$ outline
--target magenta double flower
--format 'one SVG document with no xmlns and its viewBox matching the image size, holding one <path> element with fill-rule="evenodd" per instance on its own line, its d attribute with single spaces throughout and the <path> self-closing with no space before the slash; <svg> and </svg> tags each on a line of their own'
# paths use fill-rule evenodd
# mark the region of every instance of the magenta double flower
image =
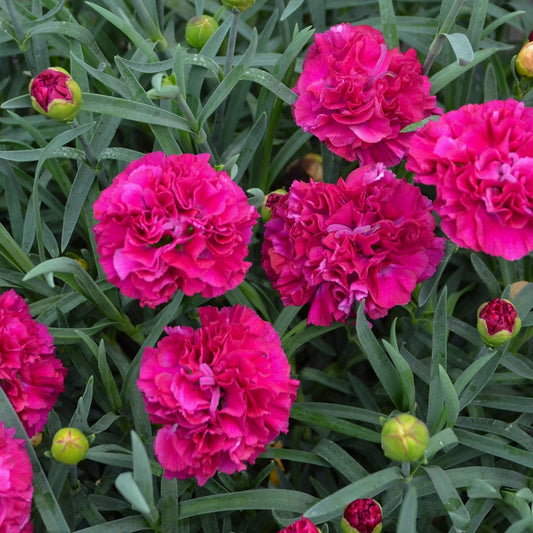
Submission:
<svg viewBox="0 0 533 533">
<path fill-rule="evenodd" d="M 202 326 L 196 330 L 189 327 L 169 327 L 164 330 L 167 334 L 155 348 L 147 347 L 143 354 L 138 385 L 144 397 L 150 421 L 164 426 L 158 431 L 155 443 L 155 453 L 165 472 L 165 477 L 182 479 L 195 476 L 201 486 L 217 472 L 232 473 L 246 469 L 246 463 L 253 463 L 266 446 L 281 432 L 287 432 L 290 409 L 295 399 L 299 381 L 290 378 L 290 367 L 278 336 L 273 327 L 248 308 L 237 306 L 218 309 L 211 307 L 200 307 L 199 313 Z"/>
<path fill-rule="evenodd" d="M 436 98 L 430 95 L 430 82 L 423 73 L 414 48 L 402 53 L 397 48 L 389 50 L 380 31 L 369 26 L 342 23 L 321 34 L 315 34 L 314 42 L 309 48 L 304 60 L 302 72 L 294 89 L 299 97 L 293 107 L 294 121 L 305 131 L 311 132 L 333 152 L 350 161 L 358 160 L 363 164 L 382 162 L 387 166 L 398 164 L 405 156 L 413 133 L 401 132 L 403 128 L 440 111 L 436 106 Z"/>
<path fill-rule="evenodd" d="M 94 206 L 94 216 L 99 222 L 94 229 L 101 265 L 110 283 L 117 285 L 125 295 L 139 300 L 142 306 L 154 307 L 168 301 L 180 288 L 187 296 L 199 293 L 206 297 L 218 296 L 242 282 L 251 263 L 245 261 L 253 227 L 258 216 L 257 210 L 249 205 L 245 193 L 225 172 L 215 170 L 208 162 L 209 154 L 192 155 L 188 154 L 166 156 L 163 152 L 154 152 L 130 163 L 101 194 Z"/>
<path fill-rule="evenodd" d="M 335 321 L 346 321 L 354 316 L 354 303 L 366 299 L 365 311 L 372 320 L 384 316 L 392 306 L 407 304 L 417 284 L 433 275 L 443 255 L 444 239 L 435 236 L 435 222 L 431 214 L 431 202 L 415 187 L 378 164 L 359 168 L 351 173 L 346 180 L 339 179 L 337 184 L 294 181 L 288 194 L 280 197 L 272 212 L 272 219 L 266 223 L 262 255 L 262 265 L 273 286 L 280 294 L 282 302 L 286 305 L 302 305 L 311 303 L 307 322 L 318 325 L 328 325 Z"/>
</svg>

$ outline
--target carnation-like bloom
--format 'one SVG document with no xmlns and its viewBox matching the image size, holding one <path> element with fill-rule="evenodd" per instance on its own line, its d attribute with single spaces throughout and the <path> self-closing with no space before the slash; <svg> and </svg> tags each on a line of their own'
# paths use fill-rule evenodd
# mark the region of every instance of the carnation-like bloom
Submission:
<svg viewBox="0 0 533 533">
<path fill-rule="evenodd" d="M 55 356 L 55 349 L 53 339 L 45 325 L 38 323 L 31 317 L 28 306 L 15 291 L 12 289 L 0 295 L 0 384 L 18 415 L 30 438 L 44 428 L 49 412 L 55 404 L 59 395 L 64 389 L 64 378 L 67 371 Z"/>
<path fill-rule="evenodd" d="M 32 480 L 33 476 L 31 463 L 25 447 L 25 441 L 15 437 L 15 428 L 8 429 L 0 420 L 0 531 L 8 533 L 31 533 L 33 529 L 30 518 L 33 491 Z"/>
<path fill-rule="evenodd" d="M 180 289 L 187 295 L 199 293 L 206 297 L 218 296 L 242 282 L 251 263 L 243 261 L 247 254 L 253 226 L 258 215 L 257 210 L 249 205 L 244 191 L 223 171 L 216 171 L 208 162 L 209 154 L 187 154 L 167 156 L 160 151 L 146 155 L 128 165 L 102 193 L 94 205 L 94 216 L 99 222 L 94 229 L 101 265 L 109 281 L 118 287 L 128 297 L 140 299 L 141 306 L 147 305 L 152 308 L 167 301 Z"/>
<path fill-rule="evenodd" d="M 302 516 L 302 518 L 296 521 L 292 524 L 280 531 L 279 533 L 320 533 L 320 530 L 308 519 Z"/>
<path fill-rule="evenodd" d="M 327 145 L 331 151 L 350 161 L 358 160 L 363 164 L 382 162 L 388 166 L 398 164 L 406 154 L 413 133 L 400 131 L 408 125 L 440 112 L 436 107 L 436 98 L 430 95 L 430 82 L 423 73 L 414 48 L 402 53 L 396 48 L 388 50 L 383 36 L 379 30 L 365 25 L 354 26 L 343 22 L 320 34 L 315 34 L 313 43 L 309 48 L 304 60 L 302 72 L 294 89 L 299 97 L 293 107 L 294 121 L 305 131 L 310 132 Z"/>
<path fill-rule="evenodd" d="M 246 469 L 245 463 L 253 463 L 257 457 L 279 433 L 287 431 L 290 408 L 295 400 L 298 381 L 290 378 L 290 368 L 278 335 L 270 324 L 262 319 L 252 310 L 242 306 L 218 308 L 201 306 L 199 314 L 202 327 L 196 330 L 189 327 L 169 327 L 164 330 L 167 334 L 155 348 L 147 347 L 143 354 L 138 385 L 144 397 L 150 421 L 164 426 L 158 431 L 155 442 L 155 452 L 167 478 L 183 479 L 195 476 L 201 486 L 218 471 L 229 474 Z"/>
<path fill-rule="evenodd" d="M 519 259 L 533 250 L 533 109 L 515 100 L 510 99 L 505 101 L 492 101 L 481 104 L 469 104 L 445 114 L 436 122 L 428 123 L 413 137 L 406 167 L 415 173 L 415 180 L 436 187 L 435 211 L 440 215 L 442 230 L 459 246 L 512 260 Z"/>
<path fill-rule="evenodd" d="M 408 303 L 415 286 L 433 274 L 443 255 L 445 239 L 434 236 L 435 222 L 431 214 L 431 203 L 416 186 L 398 178 L 381 164 L 360 168 L 350 173 L 346 180 L 339 179 L 338 184 L 294 181 L 287 195 L 280 197 L 272 212 L 272 218 L 265 224 L 265 238 L 262 251 L 262 265 L 273 286 L 280 294 L 283 305 L 301 305 L 311 303 L 307 322 L 318 325 L 328 325 L 335 321 L 345 322 L 354 316 L 354 302 L 365 300 L 365 311 L 371 319 L 382 317 L 394 306 Z"/>
</svg>

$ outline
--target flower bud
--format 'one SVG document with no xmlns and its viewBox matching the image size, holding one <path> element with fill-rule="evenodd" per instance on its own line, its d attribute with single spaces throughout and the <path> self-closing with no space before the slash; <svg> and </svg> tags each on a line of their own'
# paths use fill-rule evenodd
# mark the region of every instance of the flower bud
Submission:
<svg viewBox="0 0 533 533">
<path fill-rule="evenodd" d="M 279 533 L 320 533 L 320 529 L 317 528 L 311 521 L 304 517 L 298 520 L 289 526 L 280 531 Z"/>
<path fill-rule="evenodd" d="M 209 39 L 215 32 L 219 26 L 217 22 L 213 17 L 206 15 L 202 15 L 200 16 L 196 16 L 192 18 L 187 22 L 185 32 L 185 38 L 189 45 L 199 50 L 206 44 Z"/>
<path fill-rule="evenodd" d="M 380 533 L 382 529 L 382 510 L 380 504 L 374 500 L 369 498 L 355 500 L 345 508 L 341 522 L 341 528 L 344 533 Z"/>
<path fill-rule="evenodd" d="M 29 86 L 29 90 L 33 108 L 38 112 L 59 121 L 71 122 L 77 115 L 81 108 L 82 102 L 82 95 L 80 87 L 73 79 L 67 71 L 59 67 L 52 67 L 43 71 L 31 80 Z"/>
<path fill-rule="evenodd" d="M 233 10 L 231 9 L 236 8 L 241 12 L 251 7 L 255 2 L 255 0 L 222 0 L 222 3 L 225 8 L 229 10 Z"/>
<path fill-rule="evenodd" d="M 533 42 L 530 41 L 523 46 L 519 52 L 516 58 L 516 69 L 519 74 L 523 76 L 528 78 L 533 77 Z"/>
<path fill-rule="evenodd" d="M 382 428 L 381 439 L 382 446 L 385 456 L 393 460 L 404 462 L 413 462 L 417 461 L 423 457 L 429 442 L 429 432 L 427 426 L 420 420 L 414 416 L 407 413 L 403 413 L 387 421 Z"/>
<path fill-rule="evenodd" d="M 266 195 L 265 199 L 261 207 L 260 211 L 262 220 L 264 223 L 268 222 L 271 218 L 272 214 L 272 210 L 277 204 L 283 195 L 284 197 L 287 193 L 286 189 L 280 188 Z"/>
<path fill-rule="evenodd" d="M 89 448 L 89 444 L 88 440 L 82 432 L 75 428 L 70 428 L 66 427 L 59 430 L 54 436 L 51 449 L 52 456 L 59 462 L 71 465 L 77 464 L 80 461 L 85 457 Z"/>
<path fill-rule="evenodd" d="M 484 343 L 491 347 L 495 347 L 503 345 L 516 335 L 519 331 L 521 327 L 521 321 L 514 305 L 508 300 L 498 298 L 485 303 L 480 306 L 477 313 L 477 328 Z"/>
</svg>

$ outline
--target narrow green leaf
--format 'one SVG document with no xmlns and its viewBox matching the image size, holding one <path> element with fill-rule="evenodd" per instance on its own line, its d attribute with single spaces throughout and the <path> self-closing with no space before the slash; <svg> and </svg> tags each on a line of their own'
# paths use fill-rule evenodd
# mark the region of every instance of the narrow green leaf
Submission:
<svg viewBox="0 0 533 533">
<path fill-rule="evenodd" d="M 402 386 L 396 369 L 379 344 L 376 338 L 369 327 L 367 319 L 364 313 L 364 302 L 359 304 L 357 312 L 356 331 L 361 346 L 373 369 L 388 395 L 394 403 L 399 410 L 402 405 Z"/>
<path fill-rule="evenodd" d="M 471 44 L 468 38 L 465 34 L 461 33 L 454 33 L 450 34 L 444 33 L 440 35 L 443 35 L 447 39 L 451 46 L 456 56 L 457 61 L 459 65 L 464 66 L 468 64 L 473 61 L 474 57 L 474 52 Z"/>
<path fill-rule="evenodd" d="M 104 339 L 101 339 L 98 349 L 97 361 L 101 379 L 114 411 L 117 411 L 123 407 L 123 404 L 115 379 L 107 361 Z"/>
<path fill-rule="evenodd" d="M 425 455 L 429 460 L 441 450 L 445 448 L 449 448 L 453 447 L 458 444 L 458 439 L 454 432 L 451 428 L 447 428 L 431 436 Z"/>
<path fill-rule="evenodd" d="M 313 448 L 313 453 L 314 452 L 325 460 L 334 468 L 351 482 L 355 482 L 367 476 L 368 474 L 364 467 L 357 462 L 353 457 L 340 446 L 331 440 L 323 439 Z"/>
<path fill-rule="evenodd" d="M 73 533 L 108 533 L 111 531 L 114 533 L 132 533 L 145 530 L 148 528 L 146 521 L 142 516 L 130 516 L 125 518 L 114 520 L 101 524 L 78 530 Z M 49 531 L 56 531 L 54 528 Z"/>
<path fill-rule="evenodd" d="M 466 65 L 460 65 L 457 63 L 450 64 L 431 76 L 430 80 L 431 84 L 431 93 L 436 94 L 445 87 L 460 76 L 480 63 L 481 63 L 499 51 L 497 47 L 492 47 L 481 50 L 475 52 L 472 61 Z"/>
<path fill-rule="evenodd" d="M 491 299 L 497 298 L 501 293 L 501 288 L 500 284 L 492 272 L 485 264 L 478 254 L 473 253 L 470 255 L 470 259 L 473 266 L 480 279 L 487 287 Z"/>
<path fill-rule="evenodd" d="M 462 409 L 471 403 L 482 390 L 492 377 L 498 366 L 500 361 L 500 356 L 494 356 L 487 359 L 484 365 L 479 367 L 478 371 L 468 383 L 468 384 L 459 395 L 460 407 Z M 488 353 L 491 354 L 496 350 L 491 349 L 487 349 Z"/>
<path fill-rule="evenodd" d="M 404 479 L 398 467 L 392 467 L 380 471 L 370 475 L 337 491 L 314 505 L 304 513 L 304 516 L 315 522 L 321 523 L 328 520 L 337 519 L 342 513 L 344 507 L 356 499 L 374 497 L 394 485 L 403 482 Z"/>
<path fill-rule="evenodd" d="M 252 81 L 261 85 L 283 100 L 287 105 L 291 105 L 297 100 L 297 95 L 289 88 L 269 73 L 255 68 L 248 68 L 243 73 L 241 79 L 244 80 Z"/>
<path fill-rule="evenodd" d="M 298 9 L 300 8 L 303 3 L 303 0 L 289 0 L 289 1 L 283 12 L 280 17 L 279 21 L 283 21 L 285 20 Z"/>
<path fill-rule="evenodd" d="M 384 339 L 383 338 L 382 342 L 396 369 L 401 383 L 403 402 L 402 400 L 401 410 L 406 412 L 414 410 L 415 404 L 415 391 L 414 376 L 410 367 L 397 348 Z"/>
<path fill-rule="evenodd" d="M 399 514 L 396 530 L 397 533 L 407 533 L 416 532 L 416 526 L 418 506 L 417 493 L 415 486 L 409 486 L 403 498 Z"/>
<path fill-rule="evenodd" d="M 448 240 L 445 247 L 445 254 L 439 265 L 435 274 L 429 279 L 422 283 L 418 300 L 418 304 L 420 307 L 424 307 L 436 292 L 439 284 L 440 279 L 451 257 L 458 249 L 457 245 Z"/>
<path fill-rule="evenodd" d="M 329 416 L 316 410 L 311 406 L 303 406 L 296 402 L 291 409 L 291 418 L 295 419 L 310 425 L 314 425 L 332 430 L 341 434 L 364 440 L 371 442 L 380 442 L 380 434 L 377 432 L 341 419 L 333 416 Z"/>
<path fill-rule="evenodd" d="M 175 533 L 179 531 L 179 527 L 178 522 L 180 517 L 179 512 L 179 505 L 176 504 L 179 500 L 178 487 L 178 480 L 175 478 L 170 480 L 163 476 L 161 479 L 161 497 L 159 506 L 161 514 L 161 521 L 162 533 Z"/>
<path fill-rule="evenodd" d="M 441 384 L 441 389 L 443 393 L 443 398 L 446 411 L 446 427 L 453 427 L 457 419 L 459 413 L 460 407 L 458 396 L 454 388 L 454 386 L 450 378 L 444 369 L 439 364 L 439 377 Z"/>
<path fill-rule="evenodd" d="M 152 475 L 151 465 L 144 445 L 140 438 L 135 431 L 130 431 L 132 445 L 133 463 L 133 477 L 143 496 L 149 507 L 153 509 L 154 503 L 154 497 Z"/>
<path fill-rule="evenodd" d="M 379 6 L 383 35 L 388 48 L 391 49 L 399 46 L 398 30 L 397 28 L 393 0 L 379 0 Z"/>
<path fill-rule="evenodd" d="M 500 493 L 499 486 L 496 488 L 491 484 L 481 479 L 474 479 L 471 484 L 467 488 L 467 493 L 469 498 L 496 499 L 503 499 Z"/>
<path fill-rule="evenodd" d="M 139 34 L 131 24 L 128 19 L 126 19 L 119 17 L 110 11 L 98 5 L 91 2 L 85 2 L 85 4 L 92 8 L 128 37 L 135 46 L 151 61 L 157 61 L 158 57 L 153 48 L 153 43 L 147 41 L 144 37 Z"/>
<path fill-rule="evenodd" d="M 131 472 L 124 472 L 119 474 L 115 481 L 115 485 L 124 498 L 130 503 L 133 509 L 145 515 L 150 514 L 150 508 L 141 490 L 138 486 Z"/>
<path fill-rule="evenodd" d="M 445 286 L 440 294 L 435 311 L 433 323 L 432 352 L 430 375 L 430 385 L 428 403 L 428 409 L 426 422 L 431 434 L 441 429 L 443 421 L 443 415 L 444 401 L 440 371 L 440 367 L 447 369 L 447 337 L 448 333 L 447 322 L 447 287 Z"/>
<path fill-rule="evenodd" d="M 463 530 L 468 525 L 470 518 L 468 511 L 464 505 L 459 494 L 444 470 L 437 466 L 425 466 L 424 468 L 431 479 L 434 486 L 439 497 L 455 527 L 459 530 Z"/>
<path fill-rule="evenodd" d="M 475 378 L 484 366 L 490 363 L 490 361 L 497 357 L 498 353 L 496 351 L 492 350 L 485 354 L 487 348 L 483 348 L 481 353 L 464 371 L 457 379 L 454 385 L 457 394 L 461 395 L 470 381 Z"/>
<path fill-rule="evenodd" d="M 105 114 L 121 118 L 148 124 L 159 125 L 186 131 L 190 131 L 187 122 L 182 118 L 157 106 L 105 95 L 84 93 L 83 97 L 84 103 L 83 102 L 84 110 L 89 112 Z"/>
<path fill-rule="evenodd" d="M 297 513 L 303 513 L 312 505 L 317 502 L 317 498 L 299 491 L 279 489 L 256 489 L 210 496 L 198 497 L 191 500 L 184 500 L 179 503 L 179 509 L 180 519 L 184 519 L 205 514 L 222 511 L 234 511 L 267 509 L 268 510 L 289 511 Z"/>
</svg>

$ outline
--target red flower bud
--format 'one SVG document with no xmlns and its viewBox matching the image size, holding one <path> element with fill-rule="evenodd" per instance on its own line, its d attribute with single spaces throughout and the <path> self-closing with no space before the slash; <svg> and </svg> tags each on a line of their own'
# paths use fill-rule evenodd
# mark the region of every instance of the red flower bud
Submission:
<svg viewBox="0 0 533 533">
<path fill-rule="evenodd" d="M 478 310 L 477 315 L 477 328 L 483 340 L 488 346 L 495 347 L 505 344 L 507 342 L 517 334 L 521 327 L 521 322 L 516 309 L 510 301 L 498 298 L 481 305 Z"/>
<path fill-rule="evenodd" d="M 311 521 L 304 517 L 303 517 L 299 520 L 298 520 L 289 526 L 280 531 L 279 533 L 320 533 L 320 531 Z"/>
<path fill-rule="evenodd" d="M 341 527 L 344 533 L 380 533 L 382 529 L 382 510 L 380 505 L 373 499 L 368 498 L 364 499 L 358 499 L 349 504 L 345 509 L 341 523 Z"/>
<path fill-rule="evenodd" d="M 59 67 L 52 67 L 43 71 L 30 81 L 29 88 L 33 108 L 38 112 L 59 121 L 71 122 L 77 116 L 82 104 L 82 94 L 79 85 L 75 82 L 67 71 Z"/>
</svg>

